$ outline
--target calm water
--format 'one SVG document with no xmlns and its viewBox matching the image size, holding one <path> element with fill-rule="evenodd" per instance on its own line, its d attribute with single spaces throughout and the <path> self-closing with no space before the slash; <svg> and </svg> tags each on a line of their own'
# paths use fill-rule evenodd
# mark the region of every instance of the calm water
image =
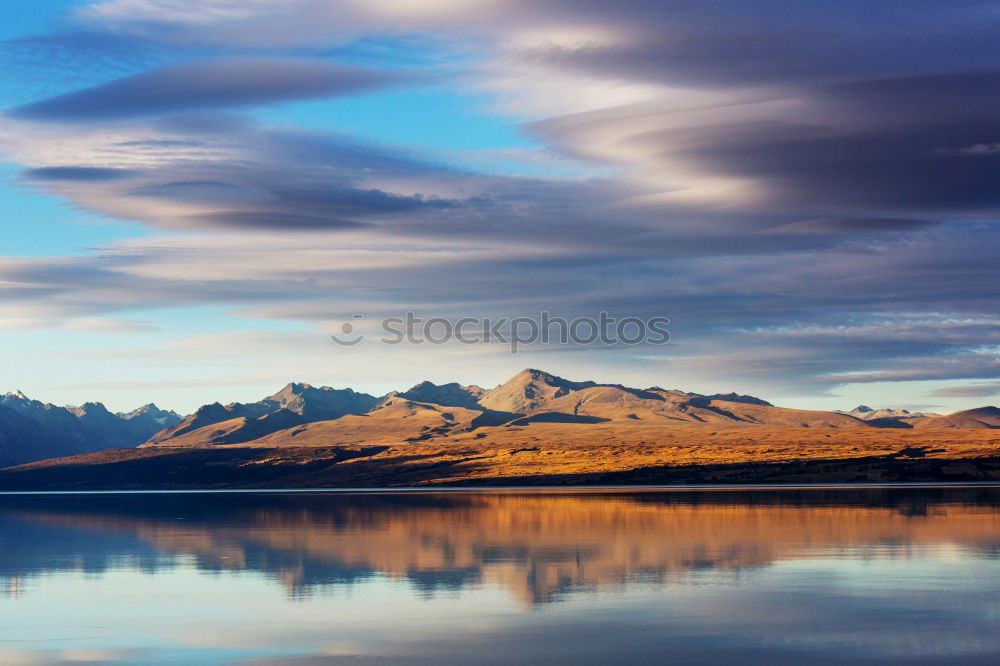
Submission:
<svg viewBox="0 0 1000 666">
<path fill-rule="evenodd" d="M 414 493 L 361 493 L 0 495 L 0 664 L 631 664 L 1000 664 L 1000 488 L 904 488 L 887 489 L 659 491 L 494 491 Z"/>
</svg>

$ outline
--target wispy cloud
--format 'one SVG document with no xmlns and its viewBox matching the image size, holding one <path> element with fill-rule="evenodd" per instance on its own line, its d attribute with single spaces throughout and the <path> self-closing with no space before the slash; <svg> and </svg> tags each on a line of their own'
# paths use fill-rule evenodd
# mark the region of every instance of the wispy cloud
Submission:
<svg viewBox="0 0 1000 666">
<path fill-rule="evenodd" d="M 991 397 L 1000 395 L 1000 382 L 985 382 L 961 386 L 953 386 L 933 390 L 928 395 L 935 397 L 964 398 L 968 398 Z"/>
</svg>

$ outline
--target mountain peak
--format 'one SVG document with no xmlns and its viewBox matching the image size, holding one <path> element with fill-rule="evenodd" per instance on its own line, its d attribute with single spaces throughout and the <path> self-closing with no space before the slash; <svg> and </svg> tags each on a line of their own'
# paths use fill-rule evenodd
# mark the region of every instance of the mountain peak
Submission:
<svg viewBox="0 0 1000 666">
<path fill-rule="evenodd" d="M 20 390 L 18 388 L 17 390 L 11 391 L 4 394 L 4 397 L 12 399 L 30 401 L 31 399 Z"/>
<path fill-rule="evenodd" d="M 525 368 L 513 377 L 509 381 L 519 378 L 527 378 L 552 382 L 553 381 L 567 381 L 562 378 L 543 370 L 532 368 Z"/>
<path fill-rule="evenodd" d="M 101 402 L 86 402 L 79 406 L 69 410 L 78 416 L 79 416 L 100 414 L 99 415 L 111 414 Z"/>
<path fill-rule="evenodd" d="M 273 401 L 278 402 L 315 397 L 346 395 L 353 395 L 357 392 L 350 388 L 339 389 L 328 386 L 315 386 L 311 384 L 303 382 L 290 382 L 275 393 L 264 398 L 263 401 Z"/>
<path fill-rule="evenodd" d="M 733 392 L 721 393 L 703 396 L 711 400 L 716 400 L 765 406 L 773 406 L 773 404 L 756 396 L 740 394 Z"/>
<path fill-rule="evenodd" d="M 286 395 L 291 394 L 296 395 L 301 394 L 309 390 L 315 388 L 311 385 L 303 382 L 290 382 L 274 395 Z"/>
<path fill-rule="evenodd" d="M 436 387 L 437 385 L 432 382 L 428 380 L 423 380 L 425 381 L 420 382 L 413 386 L 410 390 L 419 389 L 419 388 Z"/>
<path fill-rule="evenodd" d="M 520 385 L 532 382 L 540 382 L 548 385 L 555 386 L 586 385 L 590 386 L 597 385 L 593 382 L 574 382 L 546 371 L 534 368 L 525 368 L 506 381 L 502 386 L 515 385 Z"/>
<path fill-rule="evenodd" d="M 206 404 L 201 406 L 195 411 L 195 415 L 225 413 L 226 409 L 220 402 L 216 401 L 216 402 Z"/>
<path fill-rule="evenodd" d="M 154 403 L 148 403 L 129 412 L 117 414 L 119 417 L 125 420 L 131 420 L 146 417 L 162 424 L 166 421 L 179 421 L 181 416 L 171 410 L 164 410 L 160 408 Z"/>
<path fill-rule="evenodd" d="M 477 408 L 479 399 L 484 393 L 483 389 L 475 385 L 463 386 L 455 382 L 437 385 L 430 381 L 425 380 L 402 392 L 392 392 L 392 395 L 418 402 L 427 402 L 447 406 L 454 406 L 470 408 Z"/>
<path fill-rule="evenodd" d="M 876 411 L 869 406 L 865 405 L 860 405 L 850 411 L 856 413 L 864 413 Z"/>
<path fill-rule="evenodd" d="M 310 420 L 317 420 L 323 418 L 334 418 L 347 414 L 359 414 L 367 412 L 377 402 L 377 398 L 364 393 L 359 393 L 349 388 L 338 389 L 327 386 L 314 386 L 307 383 L 292 382 L 273 395 L 267 397 L 258 403 L 241 406 L 245 410 L 250 410 L 249 416 L 260 416 L 277 408 L 287 409 Z"/>
<path fill-rule="evenodd" d="M 527 414 L 541 403 L 575 390 L 596 386 L 595 382 L 573 382 L 541 370 L 530 368 L 526 368 L 501 385 L 489 391 L 484 392 L 479 402 L 481 406 L 497 411 L 518 414 Z"/>
</svg>

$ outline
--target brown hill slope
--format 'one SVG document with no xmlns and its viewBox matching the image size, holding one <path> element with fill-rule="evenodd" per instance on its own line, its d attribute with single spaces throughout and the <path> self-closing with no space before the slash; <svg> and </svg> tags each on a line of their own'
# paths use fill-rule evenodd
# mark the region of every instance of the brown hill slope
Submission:
<svg viewBox="0 0 1000 666">
<path fill-rule="evenodd" d="M 960 428 L 983 429 L 995 429 L 1000 428 L 1000 408 L 988 406 L 958 412 L 945 416 L 923 420 L 915 425 L 915 427 L 932 428 Z"/>
<path fill-rule="evenodd" d="M 541 402 L 535 409 L 540 412 L 557 413 L 596 417 L 614 421 L 668 423 L 699 422 L 715 420 L 731 420 L 711 410 L 693 405 L 691 397 L 680 392 L 631 390 L 608 386 L 594 386 L 570 392 Z M 708 401 L 702 399 L 701 404 L 707 406 Z"/>
<path fill-rule="evenodd" d="M 867 423 L 848 415 L 818 411 L 787 409 L 764 404 L 728 401 L 687 394 L 677 391 L 627 389 L 613 386 L 596 386 L 575 391 L 541 403 L 536 407 L 537 411 L 596 417 L 613 421 L 652 423 L 667 425 L 678 425 L 686 423 L 709 423 L 739 425 L 765 425 L 799 427 L 870 427 Z"/>
<path fill-rule="evenodd" d="M 203 406 L 179 423 L 155 434 L 145 443 L 175 446 L 191 446 L 200 441 L 205 445 L 213 443 L 233 443 L 259 437 L 276 430 L 279 423 L 286 422 L 285 428 L 293 424 L 295 414 L 300 422 L 335 419 L 348 414 L 362 414 L 368 412 L 378 402 L 374 396 L 347 389 L 336 389 L 328 387 L 316 387 L 302 383 L 289 383 L 279 391 L 254 403 L 231 403 L 224 406 L 218 402 Z M 212 442 L 217 437 L 222 437 L 226 442 Z M 274 419 L 266 419 L 270 414 L 275 414 Z"/>
<path fill-rule="evenodd" d="M 145 443 L 141 447 L 157 446 L 180 447 L 218 446 L 245 443 L 267 435 L 300 425 L 305 422 L 301 416 L 284 408 L 257 418 L 252 418 L 243 416 L 216 422 L 179 433 L 169 433 L 164 439 Z"/>
<path fill-rule="evenodd" d="M 204 427 L 238 418 L 231 410 L 216 402 L 199 408 L 196 412 L 184 418 L 181 422 L 157 432 L 145 444 L 158 444 L 198 430 Z"/>
<path fill-rule="evenodd" d="M 379 409 L 364 415 L 349 415 L 333 420 L 314 422 L 279 431 L 246 443 L 250 446 L 272 447 L 291 446 L 328 446 L 331 441 L 347 445 L 395 444 L 423 440 L 472 429 L 475 421 L 483 415 L 481 411 L 458 407 L 445 407 L 428 403 L 421 403 L 399 398 L 387 400 Z"/>
<path fill-rule="evenodd" d="M 736 417 L 744 422 L 768 426 L 791 427 L 861 428 L 872 427 L 869 423 L 849 415 L 815 410 L 803 410 L 750 404 L 739 402 L 729 402 L 713 399 L 711 406 Z"/>
</svg>

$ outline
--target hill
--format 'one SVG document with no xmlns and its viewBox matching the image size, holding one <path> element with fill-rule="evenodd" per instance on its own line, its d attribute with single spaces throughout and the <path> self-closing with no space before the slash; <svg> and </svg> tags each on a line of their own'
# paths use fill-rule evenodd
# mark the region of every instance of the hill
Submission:
<svg viewBox="0 0 1000 666">
<path fill-rule="evenodd" d="M 613 421 L 652 423 L 671 425 L 686 423 L 711 423 L 737 425 L 764 425 L 814 427 L 864 427 L 868 425 L 853 417 L 827 412 L 788 409 L 755 402 L 737 402 L 675 391 L 630 389 L 611 386 L 596 386 L 580 389 L 540 403 L 535 409 L 541 411 L 598 417 Z"/>
<path fill-rule="evenodd" d="M 929 419 L 921 423 L 916 427 L 935 428 L 960 428 L 983 429 L 1000 429 L 1000 409 L 993 406 L 979 408 L 961 411 L 948 415 Z"/>
</svg>

